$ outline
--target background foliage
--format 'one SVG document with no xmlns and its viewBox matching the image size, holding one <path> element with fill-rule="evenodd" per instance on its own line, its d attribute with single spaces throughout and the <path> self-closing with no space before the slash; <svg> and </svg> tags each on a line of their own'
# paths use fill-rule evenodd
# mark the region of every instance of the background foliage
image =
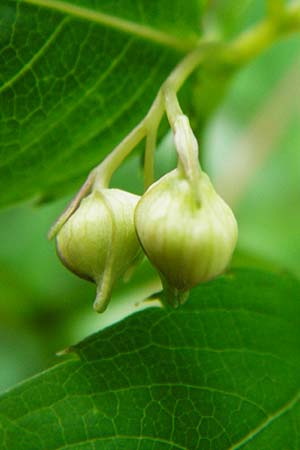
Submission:
<svg viewBox="0 0 300 450">
<path fill-rule="evenodd" d="M 240 71 L 229 81 L 221 77 L 212 84 L 200 73 L 192 78 L 182 94 L 201 143 L 202 163 L 222 195 L 231 203 L 239 222 L 239 245 L 233 261 L 233 273 L 195 290 L 185 309 L 170 313 L 155 309 L 142 312 L 78 345 L 68 360 L 4 395 L 1 401 L 0 436 L 1 447 L 13 450 L 22 430 L 22 448 L 104 448 L 94 438 L 120 435 L 119 440 L 106 441 L 105 448 L 156 449 L 229 448 L 265 423 L 267 428 L 242 448 L 279 450 L 300 448 L 298 398 L 299 286 L 296 280 L 281 273 L 287 271 L 299 278 L 300 235 L 299 135 L 299 35 L 277 43 Z M 108 311 L 102 316 L 94 315 L 91 308 L 95 287 L 76 278 L 62 267 L 46 237 L 49 227 L 89 171 L 144 115 L 161 83 L 198 35 L 208 33 L 230 40 L 266 15 L 265 2 L 244 0 L 235 8 L 232 1 L 197 3 L 176 1 L 144 2 L 122 1 L 113 9 L 111 1 L 69 2 L 143 25 L 172 37 L 176 45 L 165 44 L 42 6 L 32 2 L 3 0 L 0 6 L 0 156 L 1 215 L 0 278 L 0 389 L 4 390 L 26 377 L 61 361 L 54 353 L 136 310 L 135 304 L 157 289 L 157 277 L 147 262 L 140 268 L 129 285 L 120 283 Z M 113 184 L 137 193 L 142 191 L 141 151 L 127 161 L 114 177 Z M 173 167 L 175 160 L 170 135 L 165 136 L 157 153 L 156 174 L 161 174 Z M 128 440 L 131 432 L 140 437 L 142 430 L 152 439 Z M 52 441 L 46 431 L 50 425 L 57 427 Z M 258 267 L 261 271 L 240 270 L 241 265 Z M 124 417 L 130 417 L 130 428 L 124 429 Z M 156 361 L 166 361 L 166 366 L 157 367 Z M 64 413 L 67 409 L 72 411 L 72 418 Z M 61 379 L 67 380 L 63 391 Z"/>
</svg>

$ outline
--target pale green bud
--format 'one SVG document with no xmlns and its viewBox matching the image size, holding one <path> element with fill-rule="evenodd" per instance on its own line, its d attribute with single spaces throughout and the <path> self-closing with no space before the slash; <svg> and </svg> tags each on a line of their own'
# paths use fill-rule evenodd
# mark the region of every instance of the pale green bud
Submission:
<svg viewBox="0 0 300 450">
<path fill-rule="evenodd" d="M 116 189 L 103 189 L 94 191 L 82 200 L 78 208 L 62 227 L 56 238 L 58 254 L 64 264 L 73 272 L 83 278 L 93 281 L 97 284 L 97 295 L 94 305 L 95 311 L 100 312 L 104 311 L 110 298 L 113 286 L 118 278 L 125 274 L 141 255 L 141 248 L 136 235 L 134 224 L 134 210 L 139 197 L 124 191 Z"/>
<path fill-rule="evenodd" d="M 200 172 L 196 180 L 196 186 L 191 184 L 180 170 L 176 169 L 160 179 L 149 188 L 138 203 L 135 212 L 135 223 L 138 236 L 147 256 L 161 274 L 168 300 L 174 307 L 186 300 L 190 288 L 200 283 L 211 279 L 222 273 L 226 268 L 230 260 L 236 244 L 238 231 L 236 220 L 230 208 L 215 191 L 208 177 L 204 172 Z M 197 195 L 195 195 L 195 186 L 197 190 Z"/>
</svg>

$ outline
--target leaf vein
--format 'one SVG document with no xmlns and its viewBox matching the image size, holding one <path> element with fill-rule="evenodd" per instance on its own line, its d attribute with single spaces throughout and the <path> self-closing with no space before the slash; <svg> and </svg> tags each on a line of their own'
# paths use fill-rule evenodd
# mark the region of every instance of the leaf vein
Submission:
<svg viewBox="0 0 300 450">
<path fill-rule="evenodd" d="M 152 69 L 152 73 L 149 74 L 149 76 L 143 85 L 136 89 L 135 93 L 132 96 L 129 101 L 123 104 L 119 109 L 115 115 L 113 115 L 105 122 L 103 127 L 99 128 L 95 131 L 95 130 L 85 136 L 83 140 L 79 141 L 72 147 L 68 148 L 68 157 L 70 157 L 81 147 L 88 144 L 90 141 L 98 136 L 106 130 L 108 130 L 114 122 L 122 116 L 142 95 L 148 86 L 155 74 L 160 68 L 161 63 L 164 58 L 161 58 L 160 64 Z M 65 158 L 67 155 L 67 150 L 64 154 Z M 54 160 L 54 165 L 56 164 Z M 51 167 L 50 165 L 47 167 Z"/>
<path fill-rule="evenodd" d="M 145 25 L 143 25 L 98 11 L 57 0 L 24 0 L 25 3 L 29 3 L 38 6 L 56 10 L 62 13 L 85 20 L 100 24 L 125 33 L 133 35 L 146 40 L 184 52 L 192 49 L 196 43 L 180 39 L 172 35 Z"/>
<path fill-rule="evenodd" d="M 74 442 L 73 444 L 69 444 L 66 446 L 58 447 L 54 450 L 64 450 L 69 448 L 73 448 L 78 449 L 78 445 L 89 443 L 106 441 L 118 439 L 131 440 L 135 439 L 140 441 L 141 440 L 148 440 L 152 442 L 156 442 L 164 444 L 170 444 L 179 450 L 187 450 L 187 448 L 180 445 L 167 439 L 160 438 L 156 437 L 140 435 L 141 436 L 129 435 L 122 435 L 118 434 L 114 436 L 111 436 L 91 438 L 86 441 L 82 441 Z M 76 447 L 72 446 L 76 445 Z"/>
<path fill-rule="evenodd" d="M 236 450 L 240 448 L 246 444 L 254 438 L 274 422 L 281 417 L 293 409 L 296 404 L 300 401 L 300 390 L 293 398 L 281 407 L 271 415 L 268 416 L 266 420 L 261 423 L 260 425 L 250 432 L 241 440 L 232 446 L 229 450 Z"/>
<path fill-rule="evenodd" d="M 11 86 L 17 81 L 32 68 L 33 64 L 39 59 L 55 40 L 61 31 L 63 27 L 68 20 L 66 16 L 59 24 L 49 36 L 45 42 L 40 48 L 27 63 L 22 66 L 23 67 L 0 87 L 0 93 L 1 93 Z"/>
<path fill-rule="evenodd" d="M 53 121 L 52 124 L 45 127 L 43 125 L 43 131 L 36 133 L 37 137 L 29 142 L 28 144 L 24 145 L 20 151 L 14 153 L 12 157 L 5 160 L 5 163 L 1 164 L 0 163 L 0 167 L 7 166 L 5 165 L 10 164 L 26 151 L 30 150 L 34 144 L 38 143 L 43 138 L 49 134 L 56 126 L 61 124 L 63 120 L 67 118 L 89 97 L 93 94 L 95 90 L 101 86 L 101 85 L 106 79 L 110 74 L 117 66 L 125 55 L 129 48 L 130 48 L 131 42 L 128 42 L 120 53 L 117 58 L 115 58 L 107 68 L 96 81 L 93 85 L 89 87 L 83 95 L 75 102 L 60 116 L 58 120 Z M 98 131 L 101 132 L 101 129 Z"/>
</svg>

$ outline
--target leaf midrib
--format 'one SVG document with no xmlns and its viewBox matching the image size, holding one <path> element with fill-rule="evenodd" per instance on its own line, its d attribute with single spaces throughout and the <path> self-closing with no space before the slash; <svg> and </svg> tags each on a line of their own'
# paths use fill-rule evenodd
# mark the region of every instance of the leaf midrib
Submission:
<svg viewBox="0 0 300 450">
<path fill-rule="evenodd" d="M 51 9 L 77 18 L 106 26 L 131 35 L 168 47 L 175 49 L 181 52 L 186 52 L 195 47 L 196 41 L 191 39 L 185 40 L 164 32 L 145 25 L 138 24 L 138 23 L 110 15 L 106 13 L 75 5 L 59 0 L 23 0 L 23 3 L 31 4 L 45 8 Z"/>
<path fill-rule="evenodd" d="M 229 450 L 237 450 L 241 448 L 258 435 L 270 425 L 278 419 L 293 409 L 300 400 L 300 391 L 298 391 L 295 396 L 276 411 L 274 413 L 267 417 L 267 419 L 261 423 L 261 424 L 251 431 L 241 440 L 233 445 Z"/>
</svg>

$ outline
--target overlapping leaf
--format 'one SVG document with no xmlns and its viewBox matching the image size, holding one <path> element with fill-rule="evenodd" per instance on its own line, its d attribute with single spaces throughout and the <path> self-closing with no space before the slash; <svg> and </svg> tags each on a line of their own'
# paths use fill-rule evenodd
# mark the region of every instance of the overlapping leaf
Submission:
<svg viewBox="0 0 300 450">
<path fill-rule="evenodd" d="M 292 278 L 240 269 L 194 290 L 188 303 L 179 310 L 149 309 L 128 318 L 120 323 L 93 336 L 74 347 L 74 357 L 30 380 L 4 395 L 0 402 L 0 449 L 44 450 L 149 449 L 153 450 L 236 449 L 267 450 L 298 449 L 300 440 L 300 378 L 300 312 L 299 283 Z"/>
</svg>

